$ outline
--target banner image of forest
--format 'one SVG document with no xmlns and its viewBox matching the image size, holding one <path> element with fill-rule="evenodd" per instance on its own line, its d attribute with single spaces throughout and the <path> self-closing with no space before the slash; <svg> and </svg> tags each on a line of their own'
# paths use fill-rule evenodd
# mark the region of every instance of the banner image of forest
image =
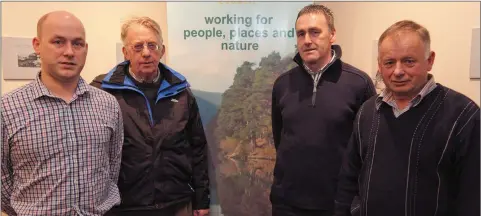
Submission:
<svg viewBox="0 0 481 216">
<path fill-rule="evenodd" d="M 198 102 L 208 141 L 210 158 L 210 171 L 212 202 L 220 206 L 222 215 L 229 216 L 243 216 L 247 215 L 264 216 L 271 216 L 271 210 L 269 195 L 276 154 L 273 143 L 271 124 L 271 94 L 273 84 L 277 77 L 296 65 L 292 60 L 293 54 L 282 57 L 278 52 L 271 52 L 268 56 L 262 57 L 258 64 L 246 61 L 237 67 L 232 85 L 223 94 L 193 90 Z"/>
</svg>

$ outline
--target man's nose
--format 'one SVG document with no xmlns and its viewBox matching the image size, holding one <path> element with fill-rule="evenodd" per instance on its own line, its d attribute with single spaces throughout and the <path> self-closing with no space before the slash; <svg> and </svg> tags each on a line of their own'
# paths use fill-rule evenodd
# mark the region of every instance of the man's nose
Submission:
<svg viewBox="0 0 481 216">
<path fill-rule="evenodd" d="M 405 72 L 401 62 L 397 62 L 395 67 L 394 70 L 393 74 L 396 76 L 403 76 Z"/>
<path fill-rule="evenodd" d="M 151 52 L 148 46 L 146 45 L 148 44 L 144 44 L 144 46 L 142 48 L 141 55 L 144 57 L 149 57 L 151 54 Z"/>
<path fill-rule="evenodd" d="M 74 55 L 74 53 L 72 45 L 69 43 L 67 43 L 65 49 L 64 48 L 64 53 L 62 53 L 66 56 L 69 56 L 70 57 Z"/>
<path fill-rule="evenodd" d="M 305 43 L 311 44 L 309 43 L 312 43 L 312 40 L 309 34 L 307 33 L 305 36 L 305 41 L 304 39 Z"/>
<path fill-rule="evenodd" d="M 144 44 L 143 48 L 141 52 L 141 53 L 143 57 L 147 57 L 151 55 L 151 52 L 145 44 Z"/>
</svg>

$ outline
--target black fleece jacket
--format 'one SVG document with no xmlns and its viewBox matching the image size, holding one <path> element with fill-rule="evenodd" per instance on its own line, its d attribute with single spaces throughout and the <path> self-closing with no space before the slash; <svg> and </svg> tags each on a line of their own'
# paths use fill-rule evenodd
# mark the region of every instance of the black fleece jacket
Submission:
<svg viewBox="0 0 481 216">
<path fill-rule="evenodd" d="M 364 102 L 375 94 L 375 89 L 371 79 L 367 74 L 352 66 L 341 61 L 342 52 L 340 46 L 332 45 L 336 58 L 324 71 L 317 86 L 317 93 L 313 93 L 313 79 L 304 68 L 298 53 L 293 60 L 300 65 L 283 74 L 275 81 L 272 94 L 272 127 L 277 156 L 274 172 L 274 180 L 271 190 L 271 199 L 281 200 L 297 207 L 308 209 L 321 209 L 330 210 L 334 208 L 334 201 L 341 162 L 342 153 L 346 147 L 352 131 L 353 121 L 359 108 Z"/>
</svg>

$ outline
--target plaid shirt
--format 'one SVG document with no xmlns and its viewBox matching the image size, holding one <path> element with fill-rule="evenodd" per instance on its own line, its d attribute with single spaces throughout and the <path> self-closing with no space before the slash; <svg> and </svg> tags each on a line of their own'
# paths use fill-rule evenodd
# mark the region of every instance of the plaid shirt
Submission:
<svg viewBox="0 0 481 216">
<path fill-rule="evenodd" d="M 415 107 L 416 106 L 420 103 L 422 99 L 437 87 L 437 85 L 432 74 L 428 74 L 428 81 L 419 93 L 410 102 L 403 110 L 399 109 L 393 96 L 392 92 L 391 92 L 386 88 L 382 91 L 380 95 L 376 98 L 376 108 L 378 111 L 380 107 L 383 102 L 387 103 L 387 104 L 393 108 L 393 112 L 395 117 L 397 118 L 398 117 L 402 114 L 408 111 L 411 107 Z"/>
<path fill-rule="evenodd" d="M 3 96 L 1 102 L 2 143 L 1 150 L 1 206 L 3 211 L 10 215 L 102 215 L 113 206 L 120 203 L 120 199 L 117 184 L 120 166 L 121 152 L 123 141 L 123 126 L 121 113 L 118 103 L 114 97 L 103 91 L 90 86 L 81 78 L 72 100 L 68 103 L 50 93 L 37 76 L 34 81 Z"/>
</svg>

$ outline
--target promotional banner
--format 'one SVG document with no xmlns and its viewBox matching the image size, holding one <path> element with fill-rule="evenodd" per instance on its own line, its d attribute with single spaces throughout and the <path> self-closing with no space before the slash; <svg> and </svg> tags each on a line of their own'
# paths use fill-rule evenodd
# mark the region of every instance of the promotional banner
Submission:
<svg viewBox="0 0 481 216">
<path fill-rule="evenodd" d="M 292 60 L 296 52 L 296 41 L 295 24 L 297 12 L 309 2 L 210 2 L 195 3 L 190 2 L 167 2 L 168 40 L 167 52 L 169 56 L 169 66 L 186 76 L 196 97 L 208 140 L 210 158 L 211 200 L 212 198 L 211 215 L 240 216 L 271 216 L 269 196 L 275 160 L 275 152 L 272 136 L 270 111 L 272 86 L 277 77 L 296 65 Z"/>
</svg>

